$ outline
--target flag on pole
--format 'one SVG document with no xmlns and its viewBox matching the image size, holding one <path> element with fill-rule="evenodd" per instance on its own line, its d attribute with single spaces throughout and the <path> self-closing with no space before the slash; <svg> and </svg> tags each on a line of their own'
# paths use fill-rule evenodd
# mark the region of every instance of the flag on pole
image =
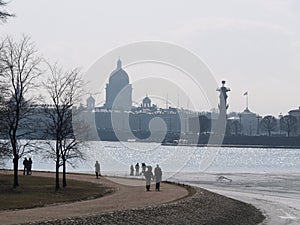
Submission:
<svg viewBox="0 0 300 225">
<path fill-rule="evenodd" d="M 246 91 L 243 95 L 246 96 L 244 95 L 248 95 L 248 91 Z"/>
</svg>

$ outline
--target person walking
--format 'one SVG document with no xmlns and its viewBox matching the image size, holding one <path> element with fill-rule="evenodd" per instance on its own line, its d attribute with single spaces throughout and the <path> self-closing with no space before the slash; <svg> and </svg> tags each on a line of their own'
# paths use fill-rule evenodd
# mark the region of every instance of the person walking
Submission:
<svg viewBox="0 0 300 225">
<path fill-rule="evenodd" d="M 146 170 L 146 164 L 144 163 L 142 163 L 142 171 L 141 175 L 145 175 L 144 174 Z"/>
<path fill-rule="evenodd" d="M 132 164 L 130 167 L 130 176 L 133 176 L 134 174 L 134 166 Z"/>
<path fill-rule="evenodd" d="M 140 167 L 138 162 L 135 166 L 136 174 L 136 176 L 139 176 L 139 171 Z"/>
<path fill-rule="evenodd" d="M 23 161 L 23 167 L 24 165 L 23 174 L 24 176 L 26 172 L 27 175 L 28 161 L 26 157 L 25 157 Z"/>
<path fill-rule="evenodd" d="M 151 166 L 147 166 L 147 172 L 146 170 L 144 174 L 146 181 L 146 191 L 151 191 L 150 189 L 151 183 L 151 179 L 153 179 L 152 167 Z"/>
<path fill-rule="evenodd" d="M 100 178 L 98 177 L 101 176 L 100 169 L 100 165 L 98 161 L 96 161 L 95 165 L 95 169 L 96 179 Z"/>
<path fill-rule="evenodd" d="M 159 191 L 160 191 L 160 183 L 162 180 L 162 171 L 158 164 L 157 165 L 157 166 L 154 170 L 154 176 L 156 184 L 156 189 L 154 190 Z"/>
</svg>

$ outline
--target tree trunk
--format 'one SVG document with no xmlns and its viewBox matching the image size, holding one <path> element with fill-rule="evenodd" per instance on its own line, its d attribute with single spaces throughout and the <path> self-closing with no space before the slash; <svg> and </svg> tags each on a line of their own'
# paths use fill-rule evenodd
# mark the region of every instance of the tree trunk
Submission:
<svg viewBox="0 0 300 225">
<path fill-rule="evenodd" d="M 10 137 L 11 140 L 10 140 L 12 148 L 13 156 L 13 167 L 14 173 L 13 184 L 13 188 L 17 188 L 19 186 L 18 177 L 18 163 L 19 157 L 17 149 L 17 143 L 16 134 L 16 130 L 12 130 L 12 135 Z"/>
<path fill-rule="evenodd" d="M 59 166 L 60 168 L 59 163 L 59 156 L 57 156 L 56 161 L 56 176 L 55 187 L 55 191 L 58 191 L 60 189 L 59 178 Z"/>
<path fill-rule="evenodd" d="M 63 159 L 63 188 L 66 188 L 67 184 L 66 177 L 66 161 L 67 160 Z"/>
<path fill-rule="evenodd" d="M 18 177 L 18 156 L 16 156 L 13 160 L 14 173 L 14 177 L 13 188 L 17 188 L 19 186 Z"/>
</svg>

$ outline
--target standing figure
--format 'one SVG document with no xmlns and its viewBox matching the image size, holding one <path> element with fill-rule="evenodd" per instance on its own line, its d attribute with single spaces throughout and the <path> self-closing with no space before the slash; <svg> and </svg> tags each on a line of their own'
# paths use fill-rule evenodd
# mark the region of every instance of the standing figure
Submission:
<svg viewBox="0 0 300 225">
<path fill-rule="evenodd" d="M 156 185 L 156 191 L 160 191 L 160 183 L 162 179 L 162 171 L 158 164 L 157 165 L 157 166 L 154 170 L 154 174 Z"/>
<path fill-rule="evenodd" d="M 95 170 L 96 178 L 97 180 L 100 175 L 101 177 L 100 169 L 100 165 L 98 161 L 96 161 L 95 166 Z"/>
<path fill-rule="evenodd" d="M 27 175 L 28 161 L 26 157 L 25 158 L 23 161 L 23 165 L 24 167 L 23 171 L 23 175 L 25 175 L 25 170 Z"/>
<path fill-rule="evenodd" d="M 130 176 L 133 176 L 134 174 L 134 166 L 132 164 L 130 167 Z"/>
<path fill-rule="evenodd" d="M 151 191 L 150 189 L 151 183 L 151 179 L 153 179 L 152 167 L 151 166 L 147 166 L 147 172 L 146 170 L 144 174 L 146 181 L 146 189 L 147 191 Z"/>
<path fill-rule="evenodd" d="M 136 176 L 139 176 L 139 171 L 140 167 L 138 162 L 135 166 L 136 174 Z"/>
<path fill-rule="evenodd" d="M 33 163 L 31 158 L 29 158 L 28 162 L 27 171 L 27 175 L 31 175 L 32 173 L 32 163 Z"/>
<path fill-rule="evenodd" d="M 146 164 L 144 163 L 142 163 L 142 171 L 141 175 L 145 175 L 144 174 L 146 170 Z"/>
</svg>

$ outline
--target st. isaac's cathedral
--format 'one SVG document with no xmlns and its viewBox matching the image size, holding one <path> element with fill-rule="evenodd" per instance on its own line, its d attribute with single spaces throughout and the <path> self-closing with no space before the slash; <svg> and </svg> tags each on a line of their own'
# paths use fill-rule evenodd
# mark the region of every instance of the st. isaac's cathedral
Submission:
<svg viewBox="0 0 300 225">
<path fill-rule="evenodd" d="M 129 77 L 125 70 L 122 69 L 122 63 L 120 59 L 119 59 L 117 63 L 117 67 L 110 75 L 109 79 L 109 83 L 106 84 L 106 100 L 104 106 L 105 109 L 110 110 L 117 110 L 130 111 L 132 107 L 132 86 L 129 82 Z"/>
<path fill-rule="evenodd" d="M 189 128 L 188 124 L 189 116 L 196 116 L 191 114 L 191 112 L 187 113 L 183 110 L 179 110 L 173 107 L 163 108 L 158 108 L 156 104 L 152 104 L 151 100 L 147 95 L 143 100 L 138 107 L 132 105 L 132 86 L 129 81 L 129 77 L 126 71 L 122 67 L 122 61 L 119 59 L 115 70 L 110 74 L 108 83 L 106 85 L 106 97 L 104 105 L 100 106 L 95 106 L 95 100 L 91 95 L 87 100 L 87 112 L 94 114 L 96 127 L 99 136 L 101 140 L 114 141 L 133 140 L 137 139 L 141 141 L 166 141 L 166 139 L 179 139 L 182 132 L 188 132 Z"/>
</svg>

